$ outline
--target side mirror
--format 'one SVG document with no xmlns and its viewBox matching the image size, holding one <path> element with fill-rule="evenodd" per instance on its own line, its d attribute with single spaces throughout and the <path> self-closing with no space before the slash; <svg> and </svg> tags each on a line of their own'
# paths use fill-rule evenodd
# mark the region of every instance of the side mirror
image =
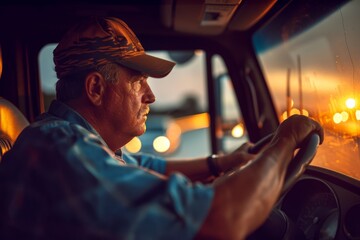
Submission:
<svg viewBox="0 0 360 240">
<path fill-rule="evenodd" d="M 168 54 L 171 60 L 175 62 L 179 65 L 184 64 L 191 60 L 194 56 L 195 55 L 194 51 L 169 51 Z"/>
</svg>

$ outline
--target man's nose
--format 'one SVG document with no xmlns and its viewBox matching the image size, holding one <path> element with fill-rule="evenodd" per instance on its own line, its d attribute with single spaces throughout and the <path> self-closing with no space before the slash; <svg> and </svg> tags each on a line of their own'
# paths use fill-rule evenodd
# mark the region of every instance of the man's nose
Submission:
<svg viewBox="0 0 360 240">
<path fill-rule="evenodd" d="M 146 91 L 144 95 L 144 102 L 148 104 L 150 104 L 154 102 L 155 102 L 156 98 L 154 94 L 149 85 L 147 85 Z"/>
</svg>

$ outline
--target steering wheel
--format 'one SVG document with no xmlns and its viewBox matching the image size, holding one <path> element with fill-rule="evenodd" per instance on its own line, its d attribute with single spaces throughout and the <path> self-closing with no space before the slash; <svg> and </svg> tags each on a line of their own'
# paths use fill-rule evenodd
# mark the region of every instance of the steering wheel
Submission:
<svg viewBox="0 0 360 240">
<path fill-rule="evenodd" d="M 306 168 L 310 163 L 314 157 L 316 153 L 320 140 L 319 134 L 313 133 L 308 136 L 300 145 L 299 149 L 290 163 L 287 170 L 281 195 L 282 196 L 286 193 L 299 178 Z M 266 239 L 270 240 L 289 239 L 293 239 L 295 235 L 297 238 L 295 239 L 302 239 L 301 234 L 294 229 L 285 214 L 279 210 L 273 209 L 270 215 L 264 224 L 257 230 L 251 235 L 246 240 L 251 240 Z M 251 148 L 250 148 L 248 152 L 254 154 L 259 152 L 264 146 L 270 142 L 274 135 L 275 134 L 270 134 L 259 141 Z"/>
<path fill-rule="evenodd" d="M 319 135 L 315 133 L 312 133 L 301 143 L 299 149 L 291 161 L 288 167 L 286 174 L 282 191 L 283 195 L 298 179 L 305 170 L 305 169 L 310 163 L 314 157 L 316 153 L 318 145 L 319 145 L 320 139 Z M 259 152 L 264 146 L 270 142 L 274 135 L 275 134 L 270 134 L 259 141 L 247 151 L 250 153 L 255 154 Z"/>
</svg>

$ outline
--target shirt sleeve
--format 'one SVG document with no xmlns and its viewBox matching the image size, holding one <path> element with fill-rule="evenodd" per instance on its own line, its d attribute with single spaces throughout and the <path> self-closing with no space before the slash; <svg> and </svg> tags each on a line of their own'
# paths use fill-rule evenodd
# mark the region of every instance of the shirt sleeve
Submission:
<svg viewBox="0 0 360 240">
<path fill-rule="evenodd" d="M 164 158 L 157 156 L 149 154 L 142 153 L 134 154 L 128 154 L 124 153 L 123 156 L 124 160 L 129 164 L 133 163 L 135 161 L 138 165 L 155 171 L 162 174 L 165 174 L 166 168 L 166 161 Z"/>
<path fill-rule="evenodd" d="M 22 148 L 22 154 L 6 160 L 6 164 L 0 171 L 13 170 L 8 172 L 9 179 L 1 179 L 6 186 L 6 192 L 1 194 L 7 194 L 7 214 L 4 220 L 12 224 L 18 223 L 18 227 L 25 232 L 29 232 L 56 239 L 68 239 L 69 236 L 90 239 L 192 239 L 198 231 L 207 215 L 215 192 L 212 187 L 198 183 L 193 183 L 181 174 L 174 174 L 167 178 L 153 171 L 133 165 L 120 165 L 111 155 L 105 146 L 100 143 L 95 135 L 87 133 L 84 128 L 69 125 L 36 138 L 32 143 L 17 144 L 14 149 Z M 18 191 L 22 190 L 22 201 L 18 201 Z M 45 141 L 54 143 L 45 147 Z M 7 158 L 16 153 L 12 152 Z"/>
</svg>

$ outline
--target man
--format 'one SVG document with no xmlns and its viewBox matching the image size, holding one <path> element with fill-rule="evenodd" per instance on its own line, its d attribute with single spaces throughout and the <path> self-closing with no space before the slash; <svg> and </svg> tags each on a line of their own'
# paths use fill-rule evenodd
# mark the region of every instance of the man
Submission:
<svg viewBox="0 0 360 240">
<path fill-rule="evenodd" d="M 150 105 L 156 99 L 147 82 L 147 77 L 164 77 L 172 70 L 174 63 L 147 55 L 135 35 L 124 22 L 116 18 L 92 18 L 77 25 L 66 34 L 54 51 L 55 70 L 59 79 L 56 87 L 58 99 L 52 103 L 49 110 L 22 132 L 11 151 L 6 154 L 0 166 L 1 223 L 3 239 L 27 238 L 44 239 L 186 239 L 201 238 L 242 239 L 257 228 L 268 216 L 280 193 L 287 167 L 297 146 L 313 131 L 323 137 L 322 129 L 319 124 L 303 116 L 292 117 L 279 127 L 269 145 L 256 155 L 247 154 L 247 150 L 251 144 L 246 144 L 231 154 L 213 158 L 201 158 L 190 161 L 167 161 L 158 157 L 146 155 L 129 155 L 121 153 L 121 148 L 134 137 L 143 134 L 147 128 L 145 124 Z M 218 176 L 231 170 L 232 174 L 222 176 L 210 185 L 199 182 L 213 176 Z"/>
</svg>

